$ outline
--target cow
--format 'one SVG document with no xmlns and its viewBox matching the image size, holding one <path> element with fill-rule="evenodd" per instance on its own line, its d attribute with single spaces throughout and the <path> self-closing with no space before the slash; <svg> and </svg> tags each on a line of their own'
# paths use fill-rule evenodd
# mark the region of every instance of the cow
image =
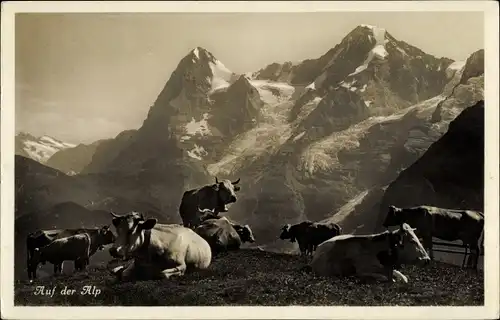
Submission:
<svg viewBox="0 0 500 320">
<path fill-rule="evenodd" d="M 327 240 L 342 233 L 342 229 L 338 224 L 332 223 L 328 223 L 312 222 L 307 220 L 292 226 L 288 224 L 282 227 L 280 237 L 283 240 L 288 239 L 292 242 L 297 241 L 302 255 L 306 257 L 312 255 L 318 245 Z"/>
<path fill-rule="evenodd" d="M 159 224 L 155 218 L 145 219 L 140 213 L 132 212 L 120 216 L 111 212 L 112 222 L 116 229 L 117 233 L 116 239 L 109 251 L 111 256 L 122 260 L 129 260 L 129 264 L 125 266 L 121 265 L 111 270 L 118 280 L 127 281 L 143 278 L 152 279 L 167 279 L 173 276 L 183 276 L 186 271 L 207 269 L 211 263 L 212 255 L 209 243 L 191 229 L 178 224 Z"/>
<path fill-rule="evenodd" d="M 217 214 L 215 214 L 215 209 L 200 209 L 198 206 L 198 211 L 200 215 L 200 223 L 202 223 L 207 220 L 212 219 L 218 219 L 222 217 Z"/>
<path fill-rule="evenodd" d="M 308 236 L 307 238 L 309 245 L 309 252 L 312 254 L 316 249 L 318 245 L 327 240 L 335 236 L 342 234 L 342 228 L 338 224 L 334 223 L 324 223 L 316 222 L 308 226 L 307 232 Z"/>
<path fill-rule="evenodd" d="M 281 233 L 278 239 L 285 240 L 289 239 L 293 243 L 297 241 L 299 246 L 300 252 L 302 256 L 306 257 L 312 253 L 311 250 L 312 248 L 309 243 L 308 236 L 308 228 L 314 223 L 308 220 L 307 220 L 300 223 L 292 225 L 288 224 L 284 225 L 281 229 Z"/>
<path fill-rule="evenodd" d="M 62 265 L 64 261 L 70 260 L 75 262 L 75 266 L 78 263 L 83 266 L 90 256 L 91 244 L 91 236 L 87 233 L 81 233 L 70 236 L 56 239 L 41 248 L 35 248 L 32 259 L 30 262 L 33 269 L 36 270 L 39 263 L 44 264 L 48 261 L 54 265 L 54 275 L 60 274 L 62 271 Z"/>
<path fill-rule="evenodd" d="M 469 210 L 448 209 L 429 206 L 418 206 L 406 208 L 401 208 L 391 205 L 385 220 L 382 225 L 387 228 L 405 222 L 416 228 L 418 236 L 423 239 L 423 245 L 429 252 L 431 260 L 434 260 L 434 255 L 432 241 L 432 236 L 447 241 L 452 241 L 461 240 L 466 248 L 470 248 L 473 258 L 468 260 L 467 266 L 476 269 L 480 252 L 483 246 L 482 241 L 483 237 L 482 234 L 484 227 L 484 216 L 482 212 Z"/>
<path fill-rule="evenodd" d="M 398 270 L 402 264 L 409 264 L 420 265 L 428 263 L 429 257 L 410 225 L 403 223 L 397 230 L 367 235 L 340 235 L 327 240 L 318 246 L 309 267 L 312 272 L 318 276 L 333 277 L 356 276 L 365 279 L 375 279 L 393 282 L 398 279 L 408 284 L 408 278 Z"/>
<path fill-rule="evenodd" d="M 28 277 L 30 281 L 36 278 L 36 268 L 31 263 L 35 249 L 43 247 L 55 240 L 78 234 L 87 233 L 91 236 L 91 240 L 94 244 L 99 243 L 97 246 L 91 246 L 91 250 L 90 257 L 98 250 L 102 250 L 103 246 L 114 242 L 114 235 L 108 226 L 103 226 L 99 228 L 89 228 L 67 229 L 38 230 L 29 234 L 26 239 L 27 253 L 27 261 Z M 88 264 L 88 260 L 85 261 L 75 261 L 75 270 L 81 270 Z M 57 269 L 54 265 L 54 273 L 57 273 Z"/>
<path fill-rule="evenodd" d="M 230 221 L 225 217 L 214 219 L 208 219 L 202 222 L 199 226 L 195 228 L 195 232 L 198 234 L 208 242 L 214 255 L 218 254 L 225 251 L 230 251 L 239 249 L 242 243 L 247 242 L 254 243 L 255 239 L 251 230 L 248 225 L 241 226 Z"/>
<path fill-rule="evenodd" d="M 236 193 L 241 189 L 237 184 L 241 181 L 239 179 L 233 182 L 226 179 L 219 181 L 216 176 L 215 180 L 215 184 L 203 186 L 203 187 L 185 191 L 182 197 L 179 209 L 179 213 L 185 227 L 193 229 L 197 227 L 201 222 L 199 208 L 203 208 L 213 210 L 213 214 L 216 216 L 221 212 L 227 212 L 228 208 L 227 205 L 237 201 Z"/>
</svg>

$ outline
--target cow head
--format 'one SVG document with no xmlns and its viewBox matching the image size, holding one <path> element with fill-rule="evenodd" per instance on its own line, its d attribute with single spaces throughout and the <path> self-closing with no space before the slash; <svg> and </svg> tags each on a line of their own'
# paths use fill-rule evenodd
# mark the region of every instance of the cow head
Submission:
<svg viewBox="0 0 500 320">
<path fill-rule="evenodd" d="M 116 239 L 116 237 L 112 231 L 109 225 L 105 225 L 107 226 L 102 226 L 98 231 L 98 238 L 99 246 L 99 250 L 103 250 L 103 246 L 114 243 Z"/>
<path fill-rule="evenodd" d="M 291 225 L 289 224 L 285 224 L 281 229 L 281 233 L 279 237 L 282 240 L 290 239 L 291 242 L 295 242 L 295 238 L 291 231 Z"/>
<path fill-rule="evenodd" d="M 254 243 L 255 241 L 254 235 L 253 234 L 249 226 L 247 225 L 242 226 L 238 225 L 233 225 L 238 234 L 239 235 L 242 242 L 247 242 Z"/>
<path fill-rule="evenodd" d="M 216 176 L 216 183 L 212 187 L 217 193 L 217 208 L 219 212 L 227 212 L 228 210 L 227 205 L 233 203 L 237 201 L 236 193 L 241 189 L 237 184 L 241 181 L 238 178 L 234 183 L 226 179 L 219 181 Z"/>
<path fill-rule="evenodd" d="M 117 236 L 110 251 L 110 253 L 113 257 L 126 259 L 134 255 L 137 251 L 145 242 L 145 230 L 151 230 L 156 224 L 158 219 L 151 218 L 146 220 L 141 213 L 136 212 L 132 212 L 122 216 L 117 215 L 112 212 L 111 213 L 113 217 L 112 222 L 117 232 Z"/>
<path fill-rule="evenodd" d="M 198 206 L 198 211 L 200 215 L 200 222 L 203 222 L 209 219 L 218 219 L 219 217 L 217 213 L 215 212 L 215 208 L 213 209 L 200 209 Z"/>
<path fill-rule="evenodd" d="M 390 205 L 388 209 L 388 212 L 383 224 L 384 227 L 387 228 L 390 226 L 394 226 L 399 225 L 405 221 L 402 221 L 402 217 L 401 213 L 402 209 L 394 206 Z"/>
<path fill-rule="evenodd" d="M 428 263 L 430 259 L 426 251 L 420 242 L 418 238 L 415 233 L 416 229 L 412 228 L 409 224 L 403 223 L 398 229 L 390 233 L 389 242 L 390 240 L 390 246 L 393 251 L 397 252 L 398 263 L 407 264 L 417 264 Z"/>
</svg>

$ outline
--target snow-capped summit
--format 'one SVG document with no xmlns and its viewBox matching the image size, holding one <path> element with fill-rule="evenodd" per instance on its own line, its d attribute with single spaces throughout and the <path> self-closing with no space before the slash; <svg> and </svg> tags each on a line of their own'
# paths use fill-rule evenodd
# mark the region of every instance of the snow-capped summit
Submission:
<svg viewBox="0 0 500 320">
<path fill-rule="evenodd" d="M 75 147 L 77 145 L 70 143 L 66 143 L 46 135 L 40 137 L 36 137 L 28 133 L 21 132 L 16 135 L 15 139 L 16 147 L 15 152 L 16 154 L 31 158 L 39 162 L 44 163 L 54 154 L 59 151 L 64 149 L 71 148 Z"/>
<path fill-rule="evenodd" d="M 183 59 L 188 61 L 187 67 L 189 70 L 193 67 L 199 69 L 198 72 L 202 72 L 204 76 L 199 77 L 197 73 L 195 79 L 205 79 L 209 85 L 209 93 L 211 93 L 226 88 L 236 79 L 236 75 L 211 53 L 207 50 L 199 46 L 190 51 L 190 53 Z M 181 66 L 181 63 L 178 68 Z"/>
</svg>

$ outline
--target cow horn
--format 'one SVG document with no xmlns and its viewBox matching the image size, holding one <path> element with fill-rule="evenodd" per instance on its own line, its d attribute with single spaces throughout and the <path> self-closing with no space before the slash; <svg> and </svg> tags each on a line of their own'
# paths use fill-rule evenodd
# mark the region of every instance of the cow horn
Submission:
<svg viewBox="0 0 500 320">
<path fill-rule="evenodd" d="M 118 218 L 121 216 L 117 215 L 111 210 L 110 213 L 113 217 Z"/>
<path fill-rule="evenodd" d="M 218 180 L 216 176 L 215 178 L 216 184 L 218 184 Z"/>
<path fill-rule="evenodd" d="M 234 182 L 232 182 L 233 185 L 238 184 L 240 182 L 240 178 L 239 178 Z"/>
</svg>

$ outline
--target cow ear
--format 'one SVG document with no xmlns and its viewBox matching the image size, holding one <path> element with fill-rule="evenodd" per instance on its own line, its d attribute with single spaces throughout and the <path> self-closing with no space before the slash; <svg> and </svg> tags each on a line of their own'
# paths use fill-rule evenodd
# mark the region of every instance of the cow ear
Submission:
<svg viewBox="0 0 500 320">
<path fill-rule="evenodd" d="M 118 227 L 119 223 L 119 218 L 113 218 L 112 220 L 112 224 L 116 227 Z"/>
<path fill-rule="evenodd" d="M 141 221 L 139 224 L 139 227 L 142 229 L 147 230 L 151 229 L 156 225 L 157 221 L 158 220 L 154 218 L 150 218 L 145 221 Z"/>
<path fill-rule="evenodd" d="M 218 191 L 219 190 L 219 186 L 216 182 L 216 184 L 213 184 L 212 187 L 215 191 Z"/>
<path fill-rule="evenodd" d="M 234 191 L 236 192 L 240 191 L 240 187 L 238 186 L 234 186 Z"/>
</svg>

